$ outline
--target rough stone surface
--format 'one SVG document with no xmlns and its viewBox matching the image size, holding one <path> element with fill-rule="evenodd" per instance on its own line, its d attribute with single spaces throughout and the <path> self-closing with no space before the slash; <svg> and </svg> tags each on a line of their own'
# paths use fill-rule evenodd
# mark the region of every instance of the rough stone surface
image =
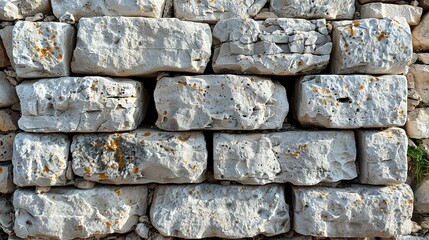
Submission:
<svg viewBox="0 0 429 240">
<path fill-rule="evenodd" d="M 18 130 L 18 126 L 19 112 L 14 111 L 10 109 L 0 109 L 0 132 L 7 132 L 14 131 Z"/>
<path fill-rule="evenodd" d="M 220 20 L 213 29 L 213 35 L 215 43 L 221 43 L 215 49 L 213 59 L 213 70 L 217 73 L 235 73 L 273 75 L 293 75 L 317 73 L 324 69 L 328 64 L 332 47 L 331 39 L 324 19 L 317 20 L 291 19 L 284 18 L 272 19 L 267 19 L 263 21 L 257 21 L 250 19 L 233 18 L 235 19 Z"/>
<path fill-rule="evenodd" d="M 414 210 L 419 213 L 429 213 L 429 178 L 427 178 L 423 180 L 416 189 L 415 192 L 415 199 Z"/>
<path fill-rule="evenodd" d="M 359 3 L 362 4 L 373 2 L 387 2 L 389 3 L 398 2 L 398 0 L 359 0 Z M 406 0 L 404 1 L 408 1 L 410 0 Z"/>
<path fill-rule="evenodd" d="M 420 53 L 416 54 L 418 55 L 418 60 L 424 64 L 429 64 L 429 53 Z"/>
<path fill-rule="evenodd" d="M 0 193 L 11 193 L 15 190 L 15 186 L 13 182 L 12 169 L 12 164 L 8 163 L 0 163 Z"/>
<path fill-rule="evenodd" d="M 16 135 L 14 143 L 13 160 L 13 179 L 15 184 L 21 187 L 30 186 L 49 186 L 64 185 L 68 182 L 66 176 L 69 158 L 70 145 L 71 141 L 66 134 L 44 134 L 20 133 Z"/>
<path fill-rule="evenodd" d="M 304 18 L 306 19 L 323 18 L 330 20 L 347 19 L 353 19 L 355 11 L 355 0 L 304 0 L 306 1 L 298 0 L 270 0 L 270 11 L 275 13 L 278 17 L 287 18 Z"/>
<path fill-rule="evenodd" d="M 411 218 L 413 210 L 413 193 L 411 189 L 408 185 L 398 185 L 389 187 L 361 186 L 356 186 L 342 189 L 340 188 L 318 187 L 293 187 L 294 201 L 294 230 L 301 234 L 322 237 L 390 237 L 408 234 L 411 232 Z"/>
<path fill-rule="evenodd" d="M 407 75 L 408 80 L 413 82 L 414 84 L 413 89 L 418 93 L 421 98 L 422 102 L 429 103 L 429 65 L 417 64 L 413 64 L 412 66 L 411 64 L 409 71 Z"/>
<path fill-rule="evenodd" d="M 2 29 L 0 29 L 0 36 L 8 58 L 12 67 L 15 69 L 15 64 L 13 58 L 13 46 L 12 42 L 13 36 L 13 26 L 6 26 Z"/>
<path fill-rule="evenodd" d="M 139 129 L 133 132 L 117 134 L 91 134 L 75 135 L 73 141 L 72 147 L 73 167 L 75 174 L 88 180 L 105 183 L 118 184 L 141 184 L 154 182 L 159 183 L 197 183 L 205 180 L 205 170 L 207 167 L 207 159 L 208 155 L 203 134 L 195 132 L 175 133 L 149 129 Z"/>
<path fill-rule="evenodd" d="M 296 92 L 297 96 L 296 105 L 296 117 L 302 125 L 311 126 L 317 126 L 331 128 L 344 128 L 342 129 L 396 126 L 400 126 L 404 125 L 407 117 L 407 81 L 405 76 L 384 76 L 374 77 L 366 75 L 316 75 L 312 76 L 305 76 L 297 83 Z"/>
<path fill-rule="evenodd" d="M 131 231 L 138 222 L 139 216 L 145 214 L 147 202 L 147 186 L 121 187 L 104 186 L 86 190 L 67 188 L 55 188 L 44 194 L 37 194 L 31 189 L 18 189 L 13 196 L 13 204 L 15 208 L 16 215 L 14 229 L 17 236 L 23 238 L 31 237 L 69 239 L 78 238 L 85 238 L 95 236 L 101 236 L 113 233 L 125 233 Z"/>
<path fill-rule="evenodd" d="M 213 159 L 214 157 L 214 178 L 221 180 L 231 180 L 246 184 L 264 184 L 274 182 L 282 183 L 289 182 L 295 185 L 313 185 L 323 182 L 336 182 L 342 180 L 349 180 L 357 177 L 356 166 L 356 145 L 353 131 L 289 131 L 264 134 L 228 134 L 218 133 L 214 134 Z"/>
<path fill-rule="evenodd" d="M 8 234 L 12 234 L 13 232 L 14 211 L 14 209 L 9 197 L 5 195 L 0 195 L 0 227 L 4 232 Z"/>
<path fill-rule="evenodd" d="M 412 36 L 413 46 L 415 51 L 429 51 L 429 13 L 425 13 L 425 14 L 422 18 L 420 23 L 414 28 L 412 32 Z"/>
<path fill-rule="evenodd" d="M 357 140 L 358 146 L 360 171 L 359 178 L 360 183 L 365 184 L 382 185 L 386 184 L 387 185 L 405 183 L 407 179 L 407 173 L 408 169 L 407 162 L 407 136 L 405 131 L 400 128 L 391 128 L 381 131 L 369 130 L 371 131 L 357 131 Z"/>
<path fill-rule="evenodd" d="M 21 102 L 22 117 L 19 121 L 20 128 L 29 132 L 100 132 L 123 131 L 133 130 L 138 127 L 144 117 L 148 102 L 147 95 L 142 83 L 128 79 L 115 79 L 104 77 L 65 77 L 54 79 L 44 79 L 36 81 L 26 81 L 17 86 L 16 90 Z"/>
<path fill-rule="evenodd" d="M 13 146 L 14 139 L 16 134 L 14 133 L 11 133 L 7 134 L 0 134 L 0 162 L 4 161 L 8 161 L 12 160 Z"/>
<path fill-rule="evenodd" d="M 420 2 L 419 6 L 423 7 L 425 10 L 429 10 L 429 0 L 420 0 Z"/>
<path fill-rule="evenodd" d="M 157 186 L 150 211 L 150 215 L 152 223 L 157 230 L 164 236 L 172 236 L 184 238 L 204 238 L 208 237 L 235 238 L 253 237 L 259 234 L 269 236 L 287 232 L 290 228 L 289 208 L 284 199 L 284 189 L 279 185 L 271 185 L 254 187 L 235 185 L 223 186 L 212 184 L 201 184 L 197 185 Z"/>
<path fill-rule="evenodd" d="M 7 53 L 2 41 L 0 39 L 0 68 L 4 68 L 10 66 L 10 61 L 8 55 L 7 57 Z"/>
<path fill-rule="evenodd" d="M 51 9 L 50 2 L 49 0 L 0 0 L 0 21 L 11 21 L 19 19 L 23 19 L 29 16 L 33 16 L 38 13 L 42 13 L 44 14 L 48 13 Z"/>
<path fill-rule="evenodd" d="M 281 128 L 289 109 L 285 88 L 279 82 L 274 82 L 267 78 L 252 76 L 220 75 L 201 75 L 194 76 L 163 77 L 158 81 L 154 94 L 155 103 L 158 113 L 158 119 L 156 124 L 159 128 L 171 131 L 197 129 L 203 129 L 216 130 L 220 129 L 239 130 L 268 129 L 274 129 Z"/>
<path fill-rule="evenodd" d="M 65 14 L 72 14 L 76 21 L 78 21 L 83 17 L 110 16 L 150 17 L 161 18 L 165 2 L 165 0 L 123 0 L 119 1 L 115 0 L 51 0 L 53 12 L 56 17 L 59 18 Z"/>
<path fill-rule="evenodd" d="M 408 119 L 406 124 L 405 127 L 407 134 L 412 138 L 420 139 L 425 138 L 429 138 L 429 108 L 417 108 L 413 111 L 408 113 Z"/>
<path fill-rule="evenodd" d="M 72 69 L 74 73 L 122 76 L 150 76 L 162 71 L 197 73 L 203 72 L 211 56 L 211 31 L 208 24 L 187 22 L 171 18 L 157 19 L 130 17 L 96 17 L 80 19 L 78 30 L 77 42 L 72 63 Z"/>
<path fill-rule="evenodd" d="M 215 1 L 209 0 L 194 1 L 184 0 L 174 0 L 174 16 L 182 20 L 186 20 L 200 22 L 215 23 L 221 19 L 225 19 L 239 17 L 245 18 L 248 17 L 253 17 L 258 14 L 267 2 L 267 0 L 237 0 L 233 1 L 227 0 L 219 0 Z"/>
<path fill-rule="evenodd" d="M 363 5 L 361 8 L 360 14 L 361 18 L 392 18 L 400 16 L 400 17 L 404 17 L 409 25 L 414 26 L 418 24 L 424 10 L 420 7 L 409 5 L 403 5 L 383 3 L 377 2 L 379 3 L 371 3 Z"/>
<path fill-rule="evenodd" d="M 408 64 L 411 60 L 413 51 L 410 28 L 405 19 L 401 17 L 395 18 L 373 19 L 366 19 L 350 21 L 339 21 L 333 23 L 334 30 L 332 34 L 333 48 L 333 53 L 331 61 L 331 72 L 335 74 L 365 73 L 370 74 L 399 74 L 406 73 Z"/>
<path fill-rule="evenodd" d="M 17 103 L 18 103 L 19 100 L 16 94 L 15 87 L 11 84 L 7 78 L 7 76 L 4 72 L 0 72 L 0 108 L 10 107 L 11 106 Z"/>
<path fill-rule="evenodd" d="M 70 75 L 70 64 L 74 43 L 75 29 L 70 25 L 65 23 L 47 22 L 38 22 L 18 21 L 13 29 L 13 57 L 15 65 L 15 69 L 18 77 L 27 78 L 58 77 Z"/>
</svg>

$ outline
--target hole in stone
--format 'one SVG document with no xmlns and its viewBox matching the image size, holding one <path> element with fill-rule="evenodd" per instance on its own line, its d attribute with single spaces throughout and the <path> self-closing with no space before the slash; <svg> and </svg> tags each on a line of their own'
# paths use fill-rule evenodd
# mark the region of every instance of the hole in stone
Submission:
<svg viewBox="0 0 429 240">
<path fill-rule="evenodd" d="M 346 97 L 342 98 L 338 98 L 337 101 L 343 103 L 349 102 L 347 103 L 352 103 L 352 101 L 349 97 Z"/>
</svg>

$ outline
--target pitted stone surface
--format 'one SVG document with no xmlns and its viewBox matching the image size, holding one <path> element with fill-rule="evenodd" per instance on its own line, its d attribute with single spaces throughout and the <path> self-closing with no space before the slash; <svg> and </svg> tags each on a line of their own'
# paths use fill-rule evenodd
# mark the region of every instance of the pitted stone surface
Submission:
<svg viewBox="0 0 429 240">
<path fill-rule="evenodd" d="M 117 76 L 150 76 L 162 71 L 197 73 L 203 72 L 211 56 L 211 31 L 209 25 L 201 23 L 186 22 L 171 18 L 157 19 L 130 17 L 97 17 L 93 18 L 84 18 L 79 21 L 77 43 L 71 67 L 74 73 L 108 75 Z"/>
<path fill-rule="evenodd" d="M 413 210 L 413 193 L 411 189 L 407 184 L 385 187 L 373 186 L 354 186 L 346 188 L 312 187 L 293 187 L 294 201 L 294 230 L 300 234 L 321 237 L 384 237 L 384 238 L 408 234 L 411 232 L 411 218 Z"/>
<path fill-rule="evenodd" d="M 5 195 L 1 194 L 0 197 L 0 227 L 4 232 L 8 234 L 12 234 L 13 233 L 14 209 L 11 201 L 10 198 Z"/>
<path fill-rule="evenodd" d="M 396 126 L 400 126 L 404 125 L 407 117 L 407 82 L 406 77 L 397 75 L 391 76 L 386 75 L 377 77 L 365 75 L 315 75 L 303 77 L 297 84 L 296 91 L 297 95 L 296 106 L 296 114 L 297 118 L 302 125 L 309 126 L 317 126 L 329 128 L 341 128 L 343 129 Z"/>
<path fill-rule="evenodd" d="M 231 180 L 246 184 L 264 184 L 274 182 L 282 183 L 289 182 L 295 185 L 313 185 L 323 182 L 336 182 L 342 180 L 349 180 L 357 177 L 356 166 L 356 145 L 353 131 L 289 131 L 264 134 L 230 134 L 218 133 L 214 134 L 213 159 L 214 157 L 214 178 L 221 180 Z"/>
<path fill-rule="evenodd" d="M 74 16 L 75 20 L 77 21 L 84 17 L 109 16 L 126 16 L 135 17 L 139 16 L 144 17 L 153 17 L 157 18 L 162 17 L 162 12 L 165 4 L 165 0 L 119 0 L 121 1 L 115 0 L 51 0 L 52 8 L 55 16 L 59 18 L 65 14 L 68 13 Z"/>
<path fill-rule="evenodd" d="M 14 194 L 13 199 L 16 215 L 14 229 L 17 236 L 23 238 L 31 237 L 64 239 L 85 238 L 96 236 L 102 236 L 114 233 L 125 233 L 131 231 L 138 222 L 138 217 L 146 213 L 148 191 L 146 186 L 124 187 L 103 186 L 85 190 L 70 188 L 53 188 L 49 192 L 42 194 L 37 194 L 31 189 L 18 189 Z"/>
<path fill-rule="evenodd" d="M 405 127 L 407 134 L 412 138 L 420 139 L 429 138 L 429 108 L 417 108 L 413 111 L 408 113 L 408 119 L 406 124 Z"/>
<path fill-rule="evenodd" d="M 415 206 L 415 211 L 419 213 L 429 213 L 429 178 L 426 178 L 418 185 L 415 191 L 415 203 L 414 208 Z"/>
<path fill-rule="evenodd" d="M 422 18 L 420 23 L 414 28 L 413 27 L 412 36 L 413 46 L 415 51 L 429 51 L 429 13 L 425 13 L 425 14 Z"/>
<path fill-rule="evenodd" d="M 184 0 L 174 0 L 174 16 L 182 20 L 186 20 L 200 22 L 215 23 L 221 19 L 240 17 L 246 18 L 247 17 L 253 17 L 258 14 L 267 2 L 267 0 L 237 0 L 233 1 L 227 0 L 215 0 L 217 1 L 207 0 L 194 1 Z"/>
<path fill-rule="evenodd" d="M 292 75 L 318 73 L 326 67 L 329 61 L 332 47 L 331 39 L 324 19 L 316 20 L 292 19 L 285 18 L 271 19 L 267 19 L 263 21 L 256 21 L 252 19 L 248 19 L 234 18 L 235 19 L 220 20 L 213 29 L 213 35 L 215 44 L 221 43 L 215 49 L 213 59 L 213 70 L 217 73 L 224 73 L 276 75 Z"/>
<path fill-rule="evenodd" d="M 67 182 L 66 174 L 68 165 L 71 140 L 64 134 L 44 134 L 20 133 L 16 135 L 14 143 L 13 162 L 13 179 L 15 184 L 21 187 L 30 186 L 48 186 L 65 185 Z"/>
<path fill-rule="evenodd" d="M 353 19 L 355 11 L 355 0 L 289 0 L 270 0 L 270 11 L 275 13 L 278 17 L 285 18 L 304 18 L 306 19 L 323 18 L 330 20 L 347 19 Z"/>
<path fill-rule="evenodd" d="M 333 53 L 331 63 L 331 71 L 335 74 L 365 73 L 370 74 L 399 74 L 406 73 L 408 64 L 411 60 L 413 51 L 410 28 L 405 19 L 401 17 L 395 18 L 373 19 L 366 19 L 350 21 L 339 21 L 333 23 L 334 30 L 332 34 L 333 46 Z"/>
<path fill-rule="evenodd" d="M 101 132 L 124 131 L 132 130 L 138 127 L 144 117 L 148 102 L 147 95 L 142 83 L 128 79 L 115 79 L 104 77 L 65 77 L 53 79 L 44 79 L 36 81 L 26 81 L 17 86 L 16 90 L 21 102 L 22 117 L 19 121 L 20 128 L 28 132 Z"/>
<path fill-rule="evenodd" d="M 10 107 L 19 101 L 17 96 L 16 94 L 15 87 L 11 84 L 7 78 L 7 76 L 4 72 L 0 72 L 0 108 Z"/>
<path fill-rule="evenodd" d="M 13 146 L 14 139 L 16 134 L 14 133 L 11 133 L 7 134 L 0 134 L 0 162 L 4 161 L 8 161 L 12 160 Z"/>
<path fill-rule="evenodd" d="M 220 130 L 218 129 L 233 130 L 274 129 L 281 128 L 289 109 L 285 88 L 279 83 L 263 77 L 249 76 L 225 75 L 201 75 L 195 76 L 162 77 L 158 82 L 154 94 L 155 103 L 158 113 L 158 118 L 156 125 L 162 129 L 172 131 L 178 131 L 194 129 Z"/>
<path fill-rule="evenodd" d="M 407 143 L 408 141 L 406 133 L 402 128 L 390 128 L 382 131 L 376 131 L 372 130 L 366 131 L 357 131 L 357 140 L 358 144 L 360 172 L 359 176 L 359 180 L 361 184 L 388 185 L 405 183 L 407 179 L 407 173 L 408 169 L 407 162 Z"/>
<path fill-rule="evenodd" d="M 409 25 L 414 26 L 418 24 L 423 12 L 423 8 L 410 5 L 391 4 L 376 2 L 378 3 L 371 3 L 363 5 L 360 10 L 361 18 L 385 18 L 404 17 Z"/>
<path fill-rule="evenodd" d="M 207 167 L 207 159 L 208 155 L 203 133 L 194 132 L 177 133 L 148 129 L 139 129 L 133 132 L 110 134 L 89 134 L 75 135 L 73 141 L 72 147 L 73 169 L 75 174 L 91 181 L 114 184 L 141 184 L 154 182 L 159 183 L 197 183 L 205 180 L 205 170 Z"/>
<path fill-rule="evenodd" d="M 50 2 L 49 0 L 0 0 L 0 21 L 11 21 L 19 19 L 23 19 L 26 17 L 33 16 L 38 13 L 48 14 L 51 9 Z"/>
<path fill-rule="evenodd" d="M 409 71 L 407 75 L 408 81 L 412 81 L 414 85 L 413 87 L 416 92 L 417 92 L 421 99 L 424 103 L 429 103 L 429 65 L 419 64 L 413 64 L 412 66 L 411 64 Z"/>
<path fill-rule="evenodd" d="M 234 185 L 224 186 L 212 184 L 201 184 L 197 185 L 179 185 L 165 186 L 159 185 L 156 189 L 150 211 L 150 215 L 152 223 L 157 230 L 164 236 L 172 236 L 184 238 L 204 238 L 208 237 L 231 238 L 236 238 L 253 237 L 257 235 L 264 235 L 268 236 L 275 235 L 287 232 L 290 228 L 289 207 L 285 202 L 283 186 L 277 185 L 258 186 L 258 187 Z"/>
<path fill-rule="evenodd" d="M 18 130 L 18 120 L 20 115 L 19 112 L 14 111 L 10 109 L 0 109 L 0 132 L 7 132 L 14 131 Z"/>
<path fill-rule="evenodd" d="M 12 164 L 8 163 L 1 163 L 0 166 L 0 193 L 10 193 L 14 192 L 16 187 L 15 186 L 13 182 L 12 169 Z"/>
<path fill-rule="evenodd" d="M 6 26 L 2 29 L 0 29 L 0 36 L 7 55 L 10 61 L 11 66 L 15 69 L 15 64 L 13 58 L 13 38 L 12 33 L 13 35 L 13 30 L 14 26 Z"/>
<path fill-rule="evenodd" d="M 13 29 L 13 59 L 16 71 L 18 77 L 25 78 L 62 77 L 70 75 L 70 64 L 74 43 L 75 29 L 70 25 L 65 23 L 49 22 L 38 22 L 18 21 Z"/>
</svg>

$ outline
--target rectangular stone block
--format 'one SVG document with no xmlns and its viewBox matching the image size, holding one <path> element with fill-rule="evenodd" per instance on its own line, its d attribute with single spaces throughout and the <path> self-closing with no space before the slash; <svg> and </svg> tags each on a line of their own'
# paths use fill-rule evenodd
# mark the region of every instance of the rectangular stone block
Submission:
<svg viewBox="0 0 429 240">
<path fill-rule="evenodd" d="M 164 8 L 165 0 L 129 0 L 125 1 L 101 0 L 52 0 L 51 2 L 54 15 L 59 19 L 62 16 L 67 13 L 72 15 L 77 22 L 83 17 L 87 18 L 99 16 L 110 16 L 151 17 L 158 18 L 162 17 L 162 13 Z"/>
<path fill-rule="evenodd" d="M 71 164 L 69 162 L 69 156 L 71 140 L 64 134 L 44 134 L 20 133 L 16 135 L 14 143 L 13 160 L 13 180 L 15 184 L 21 187 L 30 186 L 64 186 L 72 177 L 68 176 L 67 172 Z"/>
<path fill-rule="evenodd" d="M 350 131 L 289 131 L 264 134 L 234 134 L 218 133 L 214 134 L 213 147 L 214 175 L 215 179 L 236 181 L 245 184 L 265 184 L 275 182 L 280 183 L 289 182 L 295 185 L 313 185 L 323 182 L 336 182 L 342 180 L 349 180 L 357 177 L 356 164 L 356 146 L 354 132 Z"/>
<path fill-rule="evenodd" d="M 128 79 L 114 79 L 106 77 L 94 77 L 68 77 L 52 79 L 44 79 L 36 81 L 25 81 L 16 87 L 17 93 L 20 99 L 22 115 L 19 121 L 20 128 L 28 132 L 98 132 L 129 131 L 137 128 L 144 117 L 148 103 L 148 96 L 141 82 Z"/>
<path fill-rule="evenodd" d="M 407 184 L 385 187 L 375 186 L 360 186 L 358 185 L 346 188 L 314 187 L 293 187 L 294 207 L 294 230 L 300 234 L 321 237 L 359 237 L 363 238 L 368 237 L 391 237 L 401 235 L 410 234 L 412 225 L 411 220 L 413 209 L 413 193 L 411 189 Z"/>
<path fill-rule="evenodd" d="M 13 182 L 12 169 L 12 164 L 9 163 L 11 162 L 2 162 L 4 163 L 0 163 L 0 193 L 12 193 L 14 192 L 16 188 Z"/>
<path fill-rule="evenodd" d="M 215 26 L 213 30 L 213 36 L 216 44 L 220 44 L 215 49 L 213 59 L 213 72 L 220 73 L 254 74 L 271 75 L 294 75 L 318 73 L 326 67 L 329 61 L 332 45 L 325 19 L 315 20 L 293 19 L 284 18 L 272 19 L 267 19 L 263 21 L 258 21 L 251 19 L 234 18 L 232 19 L 220 20 Z"/>
<path fill-rule="evenodd" d="M 333 52 L 331 64 L 331 72 L 335 74 L 348 74 L 355 73 L 378 74 L 402 74 L 407 72 L 407 66 L 411 60 L 413 51 L 410 28 L 405 18 L 399 17 L 394 18 L 374 19 L 365 19 L 350 21 L 339 21 L 333 23 L 332 42 L 333 40 Z"/>
<path fill-rule="evenodd" d="M 73 141 L 71 149 L 73 161 L 73 169 L 75 174 L 91 181 L 114 184 L 127 184 L 162 183 L 196 183 L 204 181 L 208 155 L 204 135 L 198 132 L 187 132 L 181 133 L 167 132 L 151 129 L 139 129 L 133 132 L 125 133 L 103 134 L 89 134 L 75 135 Z"/>
<path fill-rule="evenodd" d="M 367 18 L 387 18 L 404 17 L 409 25 L 414 26 L 418 24 L 424 10 L 420 7 L 409 5 L 402 4 L 402 5 L 397 4 L 393 4 L 383 3 L 378 2 L 376 3 L 372 3 L 366 4 L 361 7 L 360 13 L 362 19 Z"/>
<path fill-rule="evenodd" d="M 0 109 L 0 132 L 9 132 L 18 130 L 18 121 L 20 114 L 19 112 L 14 111 L 10 109 Z"/>
<path fill-rule="evenodd" d="M 13 146 L 14 139 L 16 134 L 14 133 L 11 133 L 7 134 L 0 134 L 0 162 L 4 161 L 8 161 L 12 160 Z"/>
<path fill-rule="evenodd" d="M 221 19 L 225 19 L 239 17 L 245 18 L 248 17 L 253 17 L 260 12 L 267 2 L 267 0 L 236 0 L 232 1 L 228 0 L 219 0 L 215 1 L 209 0 L 194 1 L 184 0 L 174 0 L 174 13 L 175 17 L 182 20 L 186 20 L 198 22 L 215 23 Z"/>
<path fill-rule="evenodd" d="M 426 108 L 417 108 L 411 112 L 408 113 L 408 118 L 405 127 L 407 133 L 410 138 L 421 139 L 429 138 L 429 108 L 425 107 Z"/>
<path fill-rule="evenodd" d="M 271 236 L 287 232 L 290 228 L 289 206 L 285 202 L 284 190 L 282 186 L 278 185 L 271 185 L 254 187 L 250 186 L 231 185 L 225 186 L 213 184 L 200 184 L 198 185 L 185 185 L 157 186 L 154 196 L 150 211 L 150 216 L 152 224 L 162 235 L 184 238 L 206 238 L 210 237 L 229 238 L 238 238 L 253 237 L 259 235 Z"/>
<path fill-rule="evenodd" d="M 312 76 L 306 76 L 297 82 L 296 90 L 296 117 L 301 124 L 307 126 L 311 126 L 346 129 L 361 128 L 379 127 L 400 126 L 404 125 L 407 118 L 407 81 L 405 76 L 394 75 L 392 76 L 386 75 L 377 77 L 366 75 L 314 75 Z"/>
<path fill-rule="evenodd" d="M 105 186 L 90 189 L 54 188 L 43 194 L 37 194 L 31 189 L 20 189 L 15 192 L 13 196 L 13 203 L 16 214 L 14 229 L 17 236 L 21 238 L 64 239 L 99 237 L 114 233 L 125 233 L 131 231 L 138 222 L 138 217 L 145 214 L 147 206 L 147 199 L 148 191 L 146 186 L 122 187 Z"/>
<path fill-rule="evenodd" d="M 65 23 L 51 22 L 38 22 L 18 21 L 13 28 L 13 59 L 17 76 L 23 78 L 34 78 L 53 77 L 70 76 L 70 64 L 74 45 L 75 31 L 73 26 Z"/>
<path fill-rule="evenodd" d="M 405 130 L 398 128 L 390 128 L 382 131 L 372 130 L 363 130 L 357 131 L 357 138 L 359 157 L 359 163 L 360 167 L 359 178 L 360 183 L 364 184 L 383 185 L 388 185 L 405 183 L 407 179 L 407 173 L 408 169 L 407 160 L 407 153 L 408 139 Z"/>
<path fill-rule="evenodd" d="M 38 13 L 48 14 L 51 10 L 50 1 L 48 0 L 18 0 L 20 1 L 12 0 L 0 0 L 0 21 L 12 21 L 20 19 L 24 19 L 26 17 L 33 16 Z"/>
<path fill-rule="evenodd" d="M 278 82 L 272 81 L 268 78 L 253 76 L 221 75 L 201 75 L 193 76 L 162 77 L 157 83 L 154 94 L 155 103 L 158 114 L 158 119 L 156 124 L 159 128 L 170 131 L 179 131 L 195 129 L 222 130 L 243 130 L 266 129 L 276 129 L 281 128 L 289 109 L 285 88 Z"/>
<path fill-rule="evenodd" d="M 202 73 L 210 59 L 212 40 L 211 30 L 208 24 L 187 22 L 172 18 L 156 19 L 133 17 L 95 17 L 80 19 L 78 28 L 77 42 L 71 66 L 73 73 L 110 75 L 115 76 L 152 76 L 162 71 L 194 73 Z"/>
<path fill-rule="evenodd" d="M 270 0 L 270 11 L 274 13 L 279 17 L 284 18 L 302 18 L 306 19 L 323 18 L 330 20 L 349 19 L 353 19 L 355 11 L 355 0 L 314 0 L 310 1 L 292 0 Z"/>
</svg>

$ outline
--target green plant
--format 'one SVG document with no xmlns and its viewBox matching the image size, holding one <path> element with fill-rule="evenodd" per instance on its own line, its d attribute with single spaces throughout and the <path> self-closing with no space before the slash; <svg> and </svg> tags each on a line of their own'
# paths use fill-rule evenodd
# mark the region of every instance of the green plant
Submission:
<svg viewBox="0 0 429 240">
<path fill-rule="evenodd" d="M 416 180 L 418 184 L 424 177 L 429 176 L 429 159 L 428 161 L 425 157 L 424 158 L 425 154 L 423 147 L 420 145 L 416 146 L 418 147 L 414 147 L 412 146 L 408 147 L 407 154 L 414 162 L 416 166 Z"/>
<path fill-rule="evenodd" d="M 417 107 L 418 107 L 418 108 L 429 107 L 429 103 L 425 102 L 420 102 Z"/>
</svg>

